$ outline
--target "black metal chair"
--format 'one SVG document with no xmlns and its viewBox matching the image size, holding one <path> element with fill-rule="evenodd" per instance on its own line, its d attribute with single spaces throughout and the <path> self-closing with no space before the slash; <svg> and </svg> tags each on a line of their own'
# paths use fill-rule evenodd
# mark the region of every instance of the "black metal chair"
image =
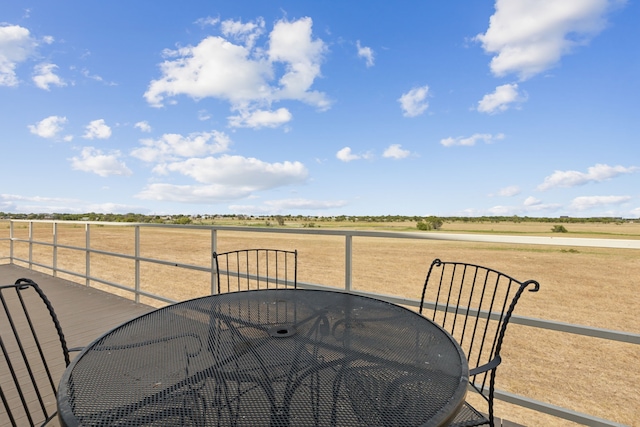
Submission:
<svg viewBox="0 0 640 427">
<path fill-rule="evenodd" d="M 220 253 L 214 252 L 213 254 L 218 293 L 257 289 L 278 288 L 297 288 L 297 250 L 292 251 L 277 249 L 244 249 Z"/>
<path fill-rule="evenodd" d="M 456 339 L 464 351 L 469 363 L 470 383 L 486 401 L 488 410 L 481 412 L 466 402 L 453 421 L 452 426 L 472 426 L 487 425 L 494 426 L 494 391 L 496 370 L 501 362 L 500 353 L 507 326 L 517 303 L 524 290 L 530 286 L 529 292 L 538 292 L 539 284 L 535 279 L 522 282 L 493 269 L 473 264 L 458 262 L 444 262 L 436 258 L 431 264 L 423 288 L 419 312 L 439 324 Z"/>
<path fill-rule="evenodd" d="M 3 308 L 0 312 L 0 396 L 5 411 L 0 411 L 0 425 L 44 425 L 56 417 L 57 378 L 70 362 L 69 353 L 80 349 L 68 349 L 61 326 L 50 302 L 39 286 L 31 279 L 21 278 L 11 285 L 0 286 L 0 300 Z"/>
</svg>

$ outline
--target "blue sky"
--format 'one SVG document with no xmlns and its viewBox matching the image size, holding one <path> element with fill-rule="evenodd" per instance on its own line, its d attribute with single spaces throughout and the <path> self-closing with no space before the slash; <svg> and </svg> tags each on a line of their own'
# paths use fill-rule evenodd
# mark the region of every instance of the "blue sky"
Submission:
<svg viewBox="0 0 640 427">
<path fill-rule="evenodd" d="M 640 7 L 637 1 L 604 0 L 390 1 L 118 1 L 0 0 L 0 138 L 2 157 L 0 172 L 0 212 L 191 214 L 400 215 L 476 216 L 484 215 L 640 217 L 640 49 Z"/>
</svg>

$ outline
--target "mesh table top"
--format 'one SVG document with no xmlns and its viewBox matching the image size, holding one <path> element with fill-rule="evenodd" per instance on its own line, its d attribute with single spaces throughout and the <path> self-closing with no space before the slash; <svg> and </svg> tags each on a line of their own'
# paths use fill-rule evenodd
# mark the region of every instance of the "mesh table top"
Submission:
<svg viewBox="0 0 640 427">
<path fill-rule="evenodd" d="M 424 426 L 441 425 L 454 415 L 464 400 L 468 382 L 467 362 L 457 343 L 441 328 L 413 311 L 379 300 L 350 294 L 327 291 L 281 289 L 239 292 L 199 298 L 168 306 L 127 322 L 92 343 L 68 367 L 60 383 L 58 396 L 59 416 L 63 425 L 72 426 L 354 426 Z"/>
</svg>

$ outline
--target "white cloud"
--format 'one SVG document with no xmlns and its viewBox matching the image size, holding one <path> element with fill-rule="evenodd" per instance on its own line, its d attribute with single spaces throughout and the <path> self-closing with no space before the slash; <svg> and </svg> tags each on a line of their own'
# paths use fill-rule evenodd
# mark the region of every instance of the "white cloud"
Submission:
<svg viewBox="0 0 640 427">
<path fill-rule="evenodd" d="M 104 84 L 108 86 L 117 86 L 117 83 L 113 82 L 108 82 L 104 80 L 104 78 L 99 75 L 93 74 L 91 74 L 89 70 L 85 68 L 81 72 L 84 77 L 97 81 Z"/>
<path fill-rule="evenodd" d="M 19 201 L 40 202 L 63 201 L 67 202 L 72 200 L 71 199 L 57 198 L 46 197 L 38 196 L 26 196 L 13 194 L 9 194 L 3 193 L 5 194 L 0 194 L 0 200 L 7 201 Z"/>
<path fill-rule="evenodd" d="M 524 200 L 523 205 L 529 207 L 534 206 L 538 206 L 542 204 L 542 201 L 534 197 L 530 196 Z"/>
<path fill-rule="evenodd" d="M 94 173 L 102 177 L 107 177 L 113 175 L 120 175 L 127 176 L 132 175 L 132 171 L 127 167 L 125 163 L 119 160 L 121 153 L 117 150 L 107 154 L 104 153 L 100 150 L 93 147 L 83 147 L 80 157 L 74 157 L 70 159 L 71 163 L 73 169 L 88 172 Z"/>
<path fill-rule="evenodd" d="M 221 22 L 221 26 L 222 32 L 225 36 L 243 39 L 247 37 L 247 35 L 252 35 L 256 34 L 260 35 L 264 30 L 265 26 L 264 19 L 258 18 L 256 22 L 252 22 L 242 23 L 241 21 L 227 20 Z"/>
<path fill-rule="evenodd" d="M 314 200 L 298 198 L 294 199 L 287 199 L 266 201 L 265 205 L 276 209 L 280 211 L 285 211 L 291 209 L 327 209 L 345 206 L 348 202 L 341 200 L 336 201 Z"/>
<path fill-rule="evenodd" d="M 155 183 L 147 186 L 139 193 L 135 197 L 146 200 L 166 201 L 188 203 L 213 203 L 239 199 L 247 197 L 251 195 L 251 189 L 239 188 L 232 186 L 216 184 L 204 185 L 178 185 L 163 183 Z"/>
<path fill-rule="evenodd" d="M 584 172 L 570 170 L 568 171 L 556 171 L 552 174 L 544 179 L 544 182 L 537 187 L 538 190 L 543 191 L 558 187 L 572 187 L 586 184 L 590 182 L 601 182 L 615 177 L 622 174 L 627 174 L 637 172 L 640 168 L 636 167 L 610 166 L 605 164 L 596 164 L 595 166 L 589 167 L 586 173 Z"/>
<path fill-rule="evenodd" d="M 224 155 L 220 157 L 193 158 L 180 162 L 176 162 L 163 165 L 163 169 L 168 172 L 176 172 L 194 179 L 204 185 L 175 185 L 163 183 L 151 184 L 136 196 L 143 199 L 205 203 L 246 198 L 256 192 L 284 186 L 302 183 L 307 179 L 308 171 L 302 163 L 296 162 L 267 163 L 254 158 Z"/>
<path fill-rule="evenodd" d="M 368 67 L 370 67 L 374 65 L 374 54 L 373 50 L 369 47 L 363 46 L 361 45 L 359 39 L 357 42 L 357 46 L 358 56 L 365 59 L 367 68 Z"/>
<path fill-rule="evenodd" d="M 112 132 L 110 127 L 105 124 L 105 119 L 98 119 L 90 122 L 86 127 L 86 131 L 82 138 L 91 139 L 108 139 L 111 135 Z"/>
<path fill-rule="evenodd" d="M 429 88 L 426 84 L 425 86 L 413 88 L 408 92 L 402 95 L 398 100 L 400 102 L 404 117 L 415 117 L 421 115 L 428 107 L 427 97 L 428 95 Z"/>
<path fill-rule="evenodd" d="M 497 194 L 499 196 L 508 197 L 512 197 L 517 195 L 521 193 L 521 189 L 519 187 L 514 185 L 515 186 L 511 186 L 505 187 L 499 190 Z"/>
<path fill-rule="evenodd" d="M 91 212 L 114 213 L 121 213 L 138 212 L 143 213 L 149 211 L 145 207 L 111 203 L 106 203 L 96 204 L 76 199 L 44 197 L 37 196 L 33 197 L 13 195 L 0 194 L 0 210 L 4 211 L 20 213 L 32 213 L 36 212 L 43 213 L 82 213 Z"/>
<path fill-rule="evenodd" d="M 270 35 L 268 57 L 271 62 L 282 62 L 285 66 L 286 72 L 279 80 L 280 86 L 274 95 L 275 99 L 298 99 L 326 110 L 330 105 L 322 93 L 309 90 L 315 79 L 321 76 L 320 67 L 324 55 L 328 49 L 322 40 L 312 38 L 312 19 L 307 17 L 291 22 L 284 20 L 278 21 Z"/>
<path fill-rule="evenodd" d="M 281 163 L 269 163 L 253 158 L 238 156 L 223 155 L 219 157 L 191 158 L 184 161 L 171 163 L 166 166 L 166 171 L 177 172 L 190 177 L 201 183 L 212 184 L 224 184 L 239 187 L 248 187 L 253 191 L 273 188 L 294 183 L 302 183 L 307 177 L 308 171 L 302 163 L 286 161 Z"/>
<path fill-rule="evenodd" d="M 340 160 L 344 162 L 349 162 L 355 160 L 365 159 L 369 159 L 373 156 L 369 153 L 359 154 L 353 154 L 350 147 L 344 147 L 336 153 L 336 157 Z"/>
<path fill-rule="evenodd" d="M 211 117 L 211 115 L 206 111 L 208 110 L 199 110 L 198 113 L 198 120 L 202 121 L 206 121 L 210 119 Z"/>
<path fill-rule="evenodd" d="M 68 206 L 77 206 L 80 202 L 79 200 L 38 196 L 28 196 L 12 194 L 0 194 L 0 211 L 29 213 L 38 212 L 70 212 Z M 83 211 L 88 213 L 88 210 Z"/>
<path fill-rule="evenodd" d="M 356 155 L 352 154 L 352 151 L 350 147 L 344 147 L 336 153 L 336 157 L 340 160 L 346 162 L 359 159 L 360 157 Z"/>
<path fill-rule="evenodd" d="M 220 18 L 207 17 L 205 18 L 201 18 L 195 21 L 195 23 L 203 27 L 206 26 L 212 26 L 216 25 L 220 22 Z"/>
<path fill-rule="evenodd" d="M 254 22 L 241 23 L 241 21 L 227 20 L 221 22 L 221 28 L 223 35 L 239 41 L 245 44 L 248 48 L 252 48 L 255 44 L 257 39 L 264 33 L 265 27 L 264 19 L 259 18 Z"/>
<path fill-rule="evenodd" d="M 235 45 L 223 38 L 210 36 L 204 39 L 196 46 L 184 47 L 174 51 L 166 50 L 164 54 L 167 59 L 161 64 L 162 78 L 152 81 L 144 95 L 148 103 L 155 107 L 161 107 L 166 97 L 174 97 L 180 95 L 187 95 L 197 100 L 208 97 L 221 98 L 229 101 L 234 106 L 241 106 L 251 102 L 269 100 L 273 90 L 268 84 L 273 72 L 269 63 L 264 59 L 254 59 L 250 50 L 243 46 Z"/>
<path fill-rule="evenodd" d="M 30 132 L 43 138 L 55 138 L 57 134 L 63 130 L 63 126 L 67 121 L 67 117 L 55 116 L 50 116 L 33 125 L 28 126 Z"/>
<path fill-rule="evenodd" d="M 347 202 L 342 200 L 334 201 L 315 200 L 303 199 L 284 199 L 280 200 L 275 200 L 265 201 L 263 205 L 230 205 L 229 210 L 240 213 L 261 214 L 271 214 L 283 212 L 289 212 L 292 210 L 323 210 L 340 207 L 347 205 Z"/>
<path fill-rule="evenodd" d="M 573 0 L 569 1 L 547 0 L 496 0 L 495 12 L 490 19 L 489 27 L 485 33 L 476 36 L 475 40 L 481 42 L 484 50 L 488 53 L 494 54 L 490 66 L 492 73 L 497 76 L 503 76 L 512 73 L 519 75 L 520 79 L 524 80 L 551 68 L 559 62 L 562 56 L 569 53 L 576 47 L 587 43 L 605 27 L 605 15 L 612 5 L 621 3 L 615 0 Z"/>
<path fill-rule="evenodd" d="M 19 81 L 15 71 L 17 66 L 34 54 L 37 44 L 36 40 L 31 37 L 29 30 L 23 27 L 15 25 L 6 25 L 2 24 L 0 27 L 0 86 L 17 86 Z"/>
<path fill-rule="evenodd" d="M 387 158 L 402 159 L 407 157 L 410 155 L 410 151 L 402 149 L 400 144 L 392 144 L 384 151 L 383 156 L 383 157 Z"/>
<path fill-rule="evenodd" d="M 149 209 L 140 206 L 112 203 L 106 202 L 108 203 L 104 203 L 94 204 L 96 203 L 86 204 L 87 208 L 83 208 L 78 212 L 84 213 L 88 212 L 105 213 L 124 214 L 133 212 L 140 213 L 145 213 L 150 211 Z"/>
<path fill-rule="evenodd" d="M 287 108 L 280 108 L 275 111 L 260 110 L 248 111 L 242 111 L 240 115 L 228 117 L 230 127 L 240 127 L 258 129 L 264 127 L 275 128 L 291 121 L 292 115 Z"/>
<path fill-rule="evenodd" d="M 211 132 L 192 133 L 187 136 L 183 136 L 179 134 L 165 134 L 160 138 L 156 140 L 152 139 L 144 139 L 140 141 L 142 146 L 131 151 L 131 155 L 146 162 L 165 162 L 174 161 L 185 158 L 204 156 L 226 152 L 231 144 L 230 138 L 225 133 L 216 131 Z"/>
<path fill-rule="evenodd" d="M 490 144 L 496 141 L 504 139 L 505 135 L 501 133 L 495 135 L 489 134 L 475 134 L 469 137 L 451 137 L 445 138 L 440 141 L 440 144 L 446 147 L 455 146 L 473 146 L 479 141 L 483 141 L 488 144 Z"/>
<path fill-rule="evenodd" d="M 147 133 L 151 132 L 152 128 L 151 127 L 147 121 L 142 121 L 135 123 L 133 126 L 143 132 Z"/>
<path fill-rule="evenodd" d="M 562 206 L 559 204 L 546 204 L 539 200 L 532 197 L 528 197 L 524 201 L 522 205 L 508 206 L 500 205 L 489 208 L 486 213 L 480 212 L 472 212 L 471 216 L 488 215 L 504 216 L 511 215 L 524 215 L 543 212 L 547 214 L 558 211 Z"/>
<path fill-rule="evenodd" d="M 285 20 L 277 21 L 269 35 L 269 40 L 265 47 L 253 47 L 255 43 L 264 30 L 264 22 L 260 19 L 255 22 L 245 23 L 226 21 L 221 26 L 224 34 L 229 38 L 240 39 L 243 44 L 236 44 L 224 37 L 212 36 L 202 39 L 198 45 L 183 47 L 176 50 L 164 50 L 166 59 L 160 66 L 162 77 L 151 82 L 144 96 L 148 103 L 156 107 L 161 107 L 167 98 L 185 95 L 197 100 L 208 97 L 220 98 L 229 102 L 232 110 L 251 117 L 253 113 L 263 110 L 274 102 L 285 100 L 301 101 L 323 110 L 331 106 L 324 93 L 311 90 L 314 81 L 321 75 L 320 66 L 327 48 L 323 41 L 312 36 L 312 21 L 309 17 L 290 22 Z M 257 119 L 256 125 L 261 126 L 266 122 Z"/>
<path fill-rule="evenodd" d="M 5 201 L 2 199 L 2 195 L 0 193 L 0 211 L 5 212 L 21 212 L 18 208 L 17 204 L 14 203 L 10 201 Z"/>
<path fill-rule="evenodd" d="M 526 101 L 526 96 L 519 93 L 517 84 L 506 84 L 497 87 L 493 93 L 484 95 L 484 97 L 478 102 L 477 111 L 483 113 L 494 114 L 499 112 L 503 112 L 509 109 L 512 104 L 518 104 Z"/>
<path fill-rule="evenodd" d="M 581 211 L 603 206 L 610 205 L 617 205 L 622 204 L 631 200 L 631 196 L 584 196 L 580 197 L 576 197 L 571 204 L 571 208 Z"/>
<path fill-rule="evenodd" d="M 55 64 L 47 63 L 42 63 L 35 66 L 33 80 L 37 87 L 49 91 L 50 89 L 49 85 L 55 85 L 60 87 L 68 85 L 58 76 L 53 71 L 59 67 Z"/>
<path fill-rule="evenodd" d="M 487 210 L 490 215 L 499 216 L 515 215 L 519 213 L 522 209 L 520 207 L 508 206 L 497 205 L 492 207 Z"/>
</svg>

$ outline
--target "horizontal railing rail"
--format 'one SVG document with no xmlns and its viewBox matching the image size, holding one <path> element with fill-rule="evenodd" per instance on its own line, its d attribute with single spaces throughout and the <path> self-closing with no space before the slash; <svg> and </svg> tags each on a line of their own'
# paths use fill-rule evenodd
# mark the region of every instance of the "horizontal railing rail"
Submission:
<svg viewBox="0 0 640 427">
<path fill-rule="evenodd" d="M 211 277 L 211 294 L 217 292 L 212 265 L 203 266 L 140 256 L 140 229 L 152 227 L 209 230 L 211 234 L 210 254 L 217 250 L 217 231 L 342 236 L 345 240 L 345 268 L 344 287 L 329 287 L 324 285 L 298 281 L 298 286 L 313 289 L 334 289 L 382 299 L 397 304 L 413 307 L 419 307 L 420 300 L 356 290 L 352 289 L 352 238 L 357 237 L 496 243 L 629 249 L 640 249 L 640 240 L 494 235 L 443 233 L 425 233 L 378 231 L 316 229 L 312 228 L 261 228 L 242 226 L 228 226 L 180 225 L 133 223 L 78 222 L 41 220 L 10 220 L 10 238 L 0 238 L 0 242 L 9 242 L 9 256 L 1 256 L 0 260 L 8 260 L 12 264 L 17 262 L 26 263 L 31 270 L 35 266 L 52 271 L 53 277 L 61 273 L 84 279 L 87 286 L 94 282 L 132 293 L 136 302 L 142 297 L 151 298 L 164 303 L 173 303 L 177 301 L 162 295 L 153 294 L 140 289 L 140 263 L 158 264 L 209 273 Z M 640 345 L 640 334 L 606 329 L 514 315 L 510 322 L 525 326 L 626 343 Z M 620 427 L 621 424 L 507 392 L 496 390 L 495 396 L 500 400 L 584 425 Z M 134 255 L 91 248 L 90 228 L 95 226 L 135 227 L 135 242 Z M 95 254 L 134 261 L 136 271 L 134 288 L 90 275 L 90 258 Z M 57 243 L 57 224 L 72 224 L 85 227 L 85 247 Z M 81 272 L 58 268 L 57 263 L 58 249 L 83 252 L 86 258 L 85 271 Z M 53 242 L 34 240 L 32 226 L 36 223 L 48 223 L 53 225 Z M 33 259 L 33 249 L 35 245 L 53 248 L 52 265 L 48 265 Z M 26 243 L 29 247 L 29 258 L 25 259 L 15 255 L 13 246 L 17 243 Z M 28 223 L 28 238 L 15 237 L 14 225 L 18 223 Z M 494 317 L 493 313 L 484 312 L 483 315 Z"/>
</svg>

